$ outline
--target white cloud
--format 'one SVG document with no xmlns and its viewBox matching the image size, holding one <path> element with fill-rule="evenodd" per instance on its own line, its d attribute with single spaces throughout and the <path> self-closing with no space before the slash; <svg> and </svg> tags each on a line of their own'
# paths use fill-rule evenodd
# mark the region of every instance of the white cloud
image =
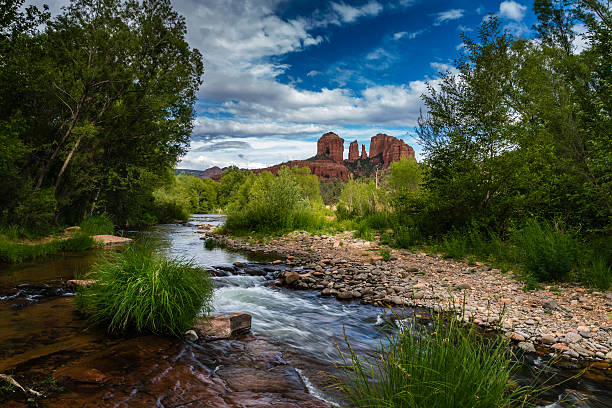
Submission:
<svg viewBox="0 0 612 408">
<path fill-rule="evenodd" d="M 484 7 L 481 6 L 479 7 L 475 10 L 477 14 L 481 15 L 482 14 L 483 14 L 485 10 Z"/>
<path fill-rule="evenodd" d="M 350 23 L 355 21 L 359 18 L 365 16 L 375 16 L 379 14 L 383 9 L 382 5 L 375 1 L 372 1 L 360 7 L 355 7 L 344 3 L 340 3 L 332 2 L 331 5 L 332 8 L 338 16 L 343 22 Z"/>
<path fill-rule="evenodd" d="M 500 3 L 498 15 L 500 17 L 510 19 L 519 22 L 524 18 L 527 7 L 516 2 L 511 0 L 507 0 Z"/>
<path fill-rule="evenodd" d="M 456 68 L 454 66 L 444 63 L 434 62 L 430 62 L 430 66 L 438 72 L 441 73 L 451 72 L 452 73 L 457 72 Z"/>
<path fill-rule="evenodd" d="M 309 77 L 313 77 L 317 75 L 321 75 L 322 73 L 319 71 L 316 70 L 313 70 L 309 71 L 306 75 Z"/>
<path fill-rule="evenodd" d="M 460 50 L 466 47 L 464 46 L 467 45 L 463 42 L 462 42 L 456 46 L 456 50 Z"/>
<path fill-rule="evenodd" d="M 574 34 L 575 32 L 575 37 L 572 43 L 573 53 L 579 54 L 583 51 L 589 47 L 589 41 L 586 36 L 587 30 L 586 26 L 583 24 L 578 24 L 573 27 Z"/>
<path fill-rule="evenodd" d="M 451 9 L 436 14 L 436 19 L 435 17 L 434 25 L 439 25 L 448 21 L 449 21 L 461 18 L 463 15 L 465 10 L 463 9 Z"/>
<path fill-rule="evenodd" d="M 413 39 L 427 31 L 425 29 L 421 29 L 413 32 L 405 32 L 407 31 L 399 32 L 394 34 L 393 37 L 394 40 L 399 40 L 403 38 Z"/>
<path fill-rule="evenodd" d="M 460 31 L 465 32 L 470 32 L 475 30 L 473 28 L 462 25 L 460 25 L 456 28 Z"/>
</svg>

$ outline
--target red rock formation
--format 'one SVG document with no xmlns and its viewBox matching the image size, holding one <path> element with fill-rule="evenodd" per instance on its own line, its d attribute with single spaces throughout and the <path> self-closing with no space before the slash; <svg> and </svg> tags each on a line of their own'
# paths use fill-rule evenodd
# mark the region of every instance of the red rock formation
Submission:
<svg viewBox="0 0 612 408">
<path fill-rule="evenodd" d="M 256 174 L 260 173 L 264 171 L 269 171 L 276 175 L 282 166 L 293 167 L 308 167 L 311 169 L 311 173 L 317 175 L 320 180 L 329 180 L 338 178 L 347 180 L 350 172 L 344 164 L 338 163 L 331 160 L 296 160 L 283 163 L 266 168 L 251 170 Z"/>
<path fill-rule="evenodd" d="M 414 159 L 414 150 L 402 140 L 396 138 L 385 134 L 378 134 L 371 138 L 370 151 L 369 157 L 373 159 L 380 155 L 380 158 L 385 166 L 387 166 L 391 163 L 399 160 L 403 158 L 410 159 L 408 158 Z"/>
<path fill-rule="evenodd" d="M 220 177 L 223 171 L 222 169 L 217 166 L 215 166 L 203 171 L 200 176 L 200 178 L 211 178 Z"/>
<path fill-rule="evenodd" d="M 349 151 L 348 160 L 355 160 L 359 158 L 358 143 L 356 139 L 355 141 L 351 142 L 349 146 Z"/>
<path fill-rule="evenodd" d="M 340 163 L 343 161 L 344 140 L 334 133 L 332 132 L 328 132 L 319 139 L 317 143 L 317 156 L 325 155 L 335 162 Z"/>
<path fill-rule="evenodd" d="M 367 153 L 366 152 L 365 145 L 362 145 L 361 158 L 362 159 L 367 159 L 368 157 Z"/>
</svg>

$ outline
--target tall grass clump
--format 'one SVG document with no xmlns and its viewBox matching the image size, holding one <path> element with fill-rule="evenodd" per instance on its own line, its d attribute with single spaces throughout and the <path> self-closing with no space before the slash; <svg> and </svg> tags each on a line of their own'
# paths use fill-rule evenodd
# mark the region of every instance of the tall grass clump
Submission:
<svg viewBox="0 0 612 408">
<path fill-rule="evenodd" d="M 454 319 L 435 318 L 432 328 L 419 326 L 414 320 L 409 327 L 401 327 L 393 332 L 380 347 L 376 356 L 369 359 L 359 357 L 350 346 L 347 353 L 340 353 L 343 362 L 341 375 L 335 377 L 339 389 L 346 394 L 353 406 L 360 407 L 418 408 L 443 408 L 464 407 L 501 408 L 523 406 L 534 406 L 535 388 L 526 386 L 519 386 L 511 379 L 519 368 L 519 362 L 512 353 L 508 340 L 500 336 L 493 340 L 482 339 L 474 330 L 464 327 Z"/>
<path fill-rule="evenodd" d="M 525 226 L 513 234 L 512 241 L 517 246 L 520 262 L 530 276 L 541 282 L 566 280 L 576 264 L 579 248 L 579 242 L 568 232 L 563 230 L 559 224 L 531 219 L 526 222 Z"/>
<path fill-rule="evenodd" d="M 110 235 L 114 234 L 114 225 L 111 219 L 104 215 L 95 215 L 97 216 L 92 216 L 85 219 L 80 223 L 81 230 L 84 234 L 91 235 Z"/>
<path fill-rule="evenodd" d="M 78 308 L 87 314 L 92 324 L 105 326 L 110 333 L 117 334 L 133 331 L 139 333 L 165 334 L 179 336 L 193 326 L 194 318 L 203 312 L 208 314 L 212 299 L 213 284 L 209 276 L 202 270 L 189 261 L 168 258 L 155 252 L 147 246 L 130 246 L 122 252 L 108 255 L 94 267 L 90 279 L 97 281 L 91 287 L 78 289 L 76 300 Z"/>
<path fill-rule="evenodd" d="M 605 291 L 609 289 L 612 285 L 612 269 L 603 256 L 599 256 L 591 260 L 591 262 L 584 267 L 579 277 L 582 283 L 587 286 L 596 288 Z"/>
</svg>

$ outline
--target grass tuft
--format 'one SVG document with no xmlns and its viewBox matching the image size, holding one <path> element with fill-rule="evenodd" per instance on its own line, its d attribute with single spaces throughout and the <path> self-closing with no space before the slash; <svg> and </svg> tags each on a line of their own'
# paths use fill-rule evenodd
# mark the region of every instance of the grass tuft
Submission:
<svg viewBox="0 0 612 408">
<path fill-rule="evenodd" d="M 210 310 L 212 298 L 213 284 L 208 274 L 191 262 L 180 259 L 172 259 L 156 253 L 149 247 L 131 245 L 121 252 L 108 255 L 94 267 L 90 278 L 98 282 L 87 288 L 79 288 L 76 299 L 78 308 L 89 316 L 91 324 L 105 326 L 110 333 L 119 334 L 132 330 L 139 333 L 165 334 L 179 336 L 192 327 L 195 318 L 202 313 L 207 314 Z"/>
<path fill-rule="evenodd" d="M 413 320 L 393 331 L 381 345 L 375 357 L 368 359 L 360 358 L 349 345 L 348 353 L 340 352 L 343 363 L 340 376 L 335 377 L 337 388 L 346 394 L 353 406 L 361 407 L 434 408 L 469 407 L 478 408 L 534 406 L 536 389 L 529 386 L 518 386 L 512 378 L 519 368 L 519 362 L 512 352 L 508 340 L 500 336 L 492 340 L 482 339 L 474 330 L 466 328 L 454 319 L 435 318 L 430 329 Z"/>
</svg>

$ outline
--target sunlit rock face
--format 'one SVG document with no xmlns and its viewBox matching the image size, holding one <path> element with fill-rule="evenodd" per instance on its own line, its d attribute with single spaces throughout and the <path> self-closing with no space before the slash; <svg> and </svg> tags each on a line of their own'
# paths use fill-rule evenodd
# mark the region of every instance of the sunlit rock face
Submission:
<svg viewBox="0 0 612 408">
<path fill-rule="evenodd" d="M 336 134 L 332 132 L 328 132 L 319 139 L 317 143 L 317 156 L 327 156 L 333 161 L 340 163 L 343 161 L 344 139 L 341 138 Z"/>
<path fill-rule="evenodd" d="M 253 170 L 254 174 L 264 171 L 269 171 L 276 174 L 282 166 L 293 167 L 309 167 L 312 174 L 317 175 L 322 182 L 337 179 L 347 180 L 351 173 L 356 177 L 371 176 L 376 169 L 387 167 L 392 163 L 404 159 L 415 159 L 414 150 L 402 140 L 385 134 L 379 134 L 371 138 L 370 152 L 369 157 L 363 144 L 361 150 L 361 156 L 359 152 L 359 144 L 357 140 L 350 142 L 348 159 L 343 161 L 344 140 L 332 132 L 327 132 L 317 141 L 317 156 L 304 160 L 296 160 L 283 163 L 262 169 Z"/>
<path fill-rule="evenodd" d="M 349 145 L 349 151 L 348 160 L 355 160 L 359 158 L 359 150 L 358 141 L 356 140 Z"/>
<path fill-rule="evenodd" d="M 403 158 L 408 159 L 415 159 L 414 151 L 412 147 L 406 144 L 403 140 L 384 134 L 378 134 L 371 138 L 369 158 L 373 159 L 380 155 L 384 166 L 388 166 L 393 162 L 399 161 Z"/>
</svg>

